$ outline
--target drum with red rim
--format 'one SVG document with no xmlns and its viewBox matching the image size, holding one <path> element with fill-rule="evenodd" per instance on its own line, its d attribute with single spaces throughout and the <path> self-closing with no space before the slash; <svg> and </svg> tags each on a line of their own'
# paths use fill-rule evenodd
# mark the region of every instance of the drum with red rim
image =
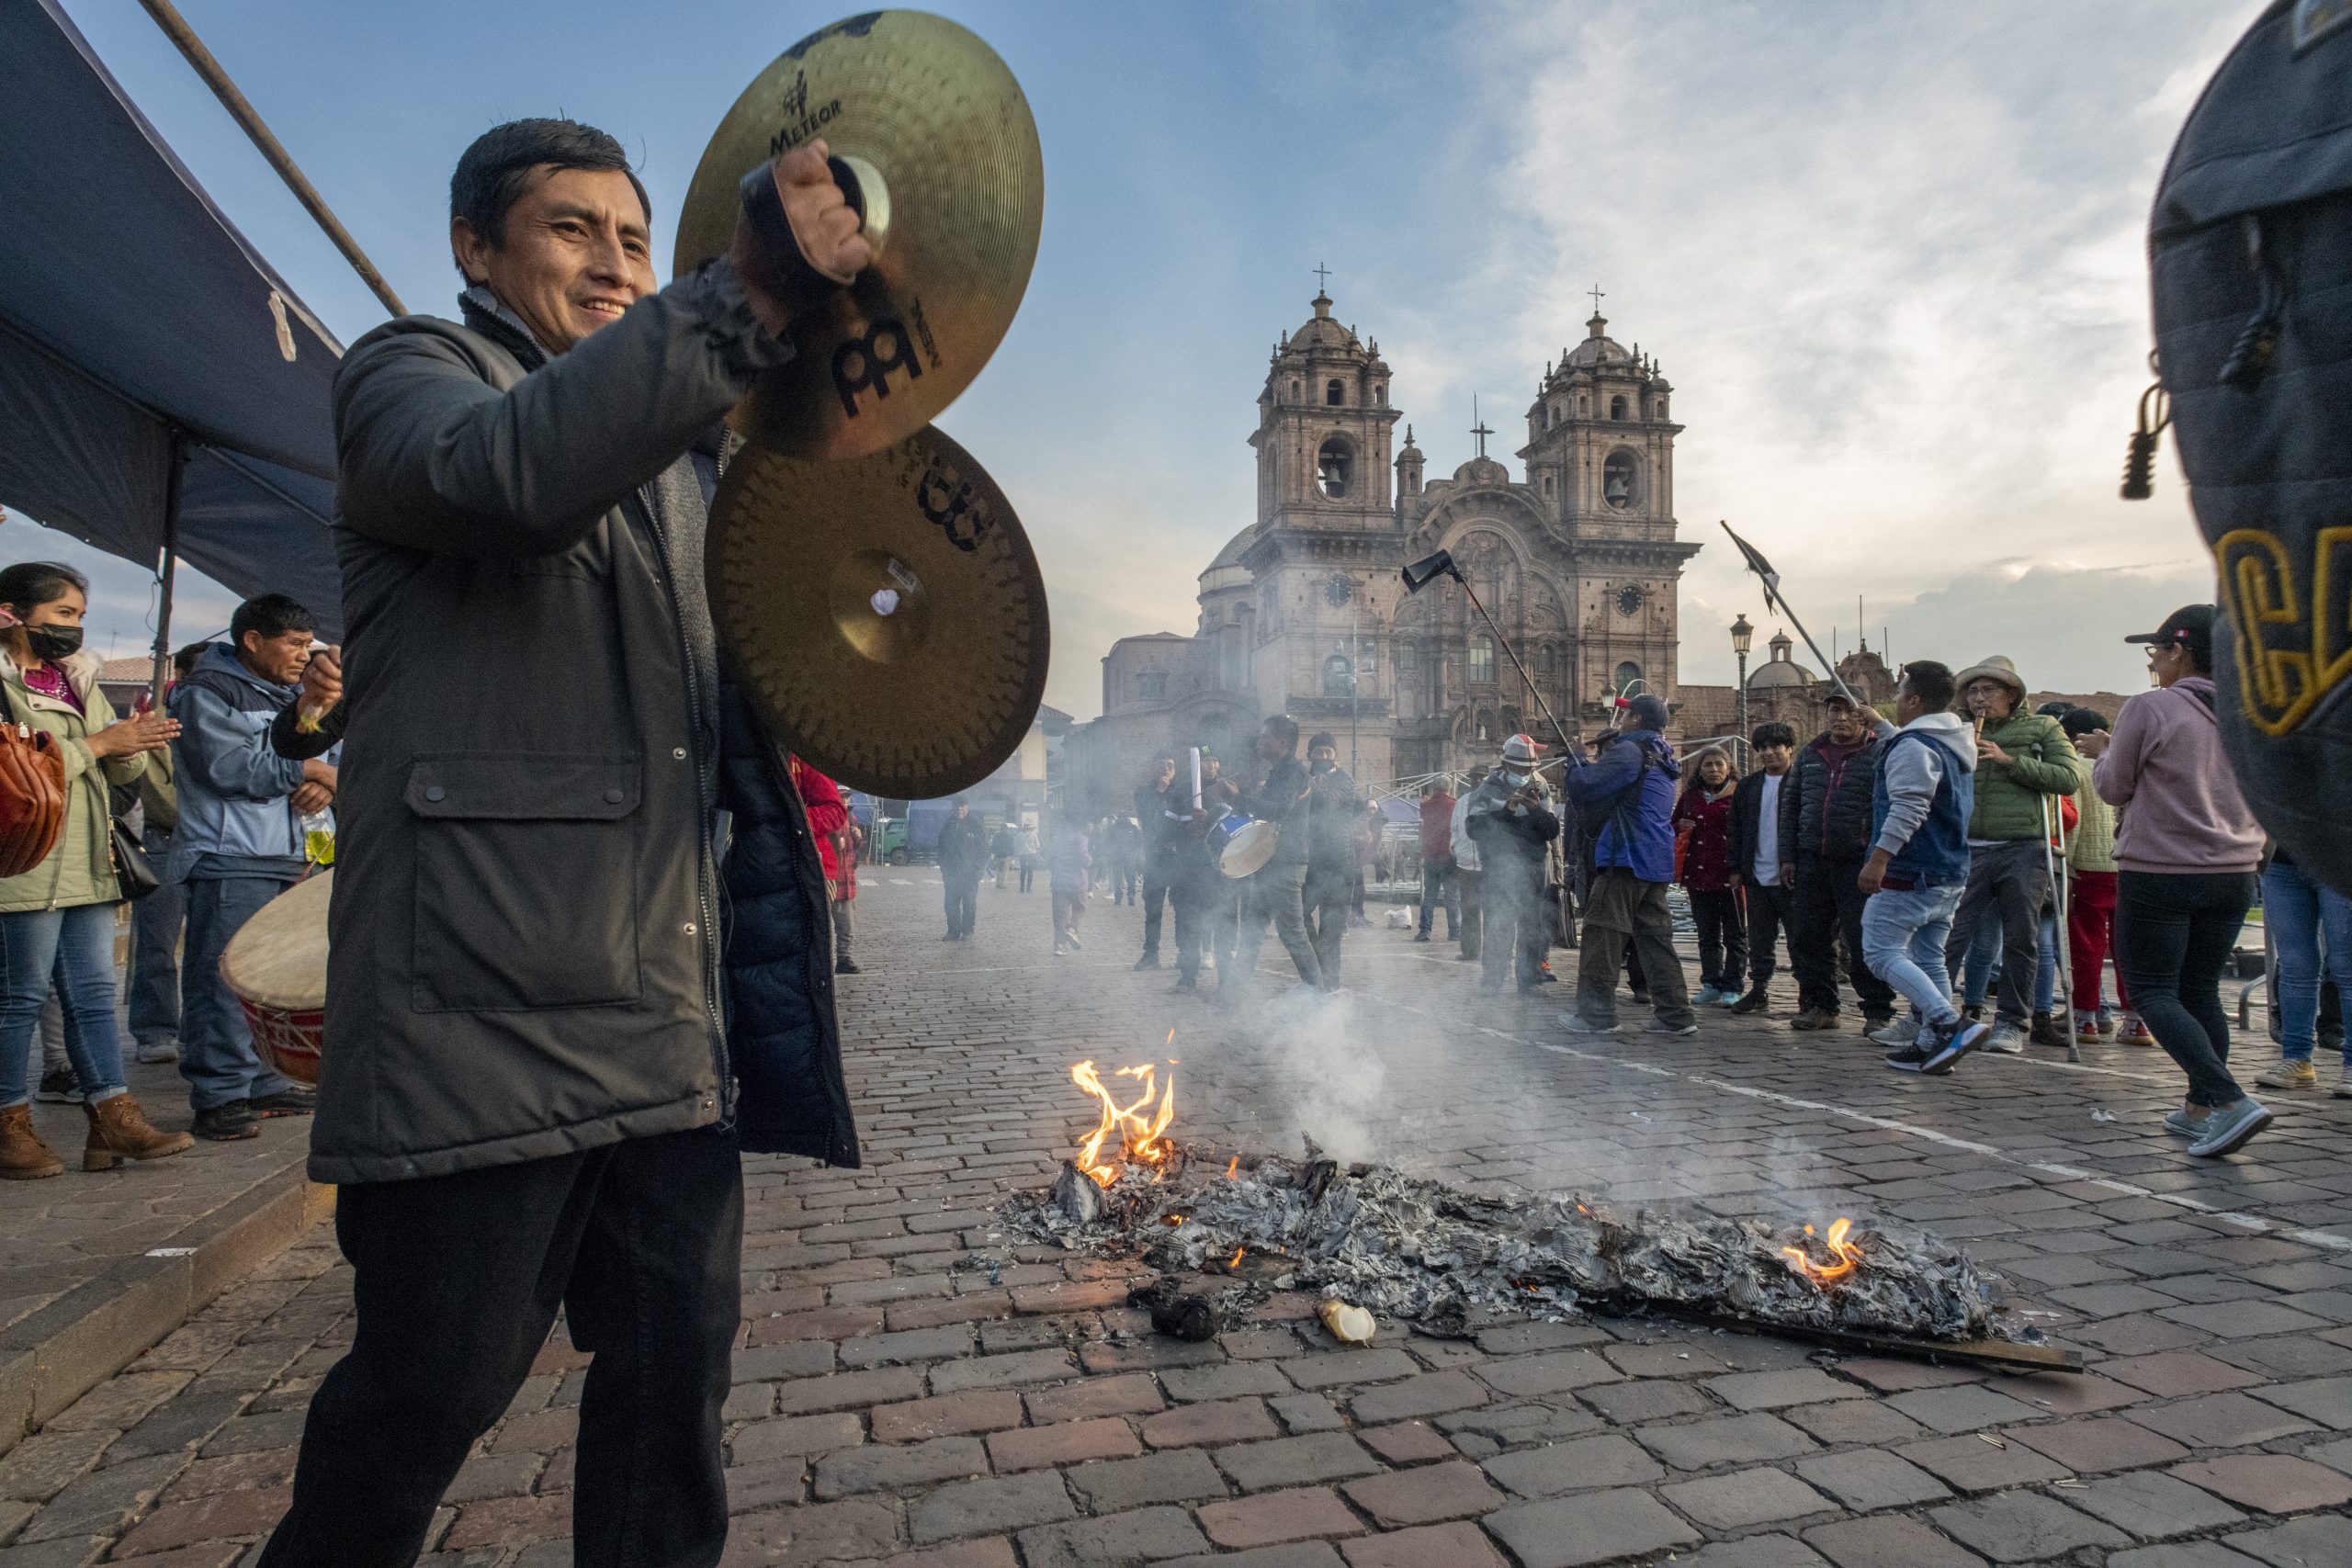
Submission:
<svg viewBox="0 0 2352 1568">
<path fill-rule="evenodd" d="M 322 1059 L 328 947 L 327 918 L 333 873 L 322 870 L 257 911 L 231 942 L 219 964 L 221 976 L 241 1003 L 261 1057 L 282 1075 L 304 1084 L 316 1085 Z"/>
</svg>

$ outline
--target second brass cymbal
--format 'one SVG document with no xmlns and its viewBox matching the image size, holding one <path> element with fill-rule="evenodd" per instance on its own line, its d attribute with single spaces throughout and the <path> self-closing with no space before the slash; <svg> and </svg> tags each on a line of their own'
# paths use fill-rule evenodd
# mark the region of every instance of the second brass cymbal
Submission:
<svg viewBox="0 0 2352 1568">
<path fill-rule="evenodd" d="M 1035 556 L 1008 501 L 969 453 L 929 427 L 881 452 L 839 462 L 814 462 L 748 446 L 729 460 L 714 504 L 707 542 L 707 576 L 714 615 L 731 674 L 775 739 L 842 784 L 888 798 L 937 798 L 980 783 L 1015 751 L 1028 733 L 1042 699 L 1049 647 L 1046 597 Z"/>
<path fill-rule="evenodd" d="M 1043 207 L 1042 157 L 1031 108 L 1003 61 L 968 29 L 929 13 L 888 9 L 847 18 L 805 38 L 763 71 L 728 112 L 704 153 L 681 212 L 673 270 L 680 275 L 729 248 L 740 205 L 739 180 L 781 152 L 821 137 L 862 213 L 875 261 L 822 316 L 797 327 L 794 362 L 763 376 L 731 421 L 752 443 L 797 457 L 836 460 L 875 453 L 926 426 L 973 380 L 1003 338 L 1025 290 L 1038 245 Z"/>
</svg>

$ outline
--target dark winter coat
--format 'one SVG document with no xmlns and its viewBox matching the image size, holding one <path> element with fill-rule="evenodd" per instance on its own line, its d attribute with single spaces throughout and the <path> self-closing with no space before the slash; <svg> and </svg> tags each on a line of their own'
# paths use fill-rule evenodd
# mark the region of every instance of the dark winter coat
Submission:
<svg viewBox="0 0 2352 1568">
<path fill-rule="evenodd" d="M 1795 813 L 1794 849 L 1799 859 L 1860 863 L 1870 853 L 1873 791 L 1881 747 L 1894 728 L 1881 721 L 1882 735 L 1873 735 L 1838 765 L 1832 759 L 1840 749 L 1831 746 L 1826 733 L 1801 749 L 1783 784 L 1782 810 Z"/>
<path fill-rule="evenodd" d="M 684 545 L 703 530 L 705 500 L 692 448 L 786 347 L 760 330 L 722 263 L 648 297 L 565 355 L 546 359 L 522 331 L 469 303 L 468 326 L 420 316 L 390 322 L 354 344 L 334 378 L 347 695 L 322 1079 L 309 1171 L 331 1183 L 413 1178 L 532 1159 L 734 1120 L 747 1149 L 858 1163 L 841 1068 L 820 864 L 781 752 L 707 679 L 708 616 Z M 720 804 L 733 810 L 734 848 L 721 879 L 713 830 Z"/>
<path fill-rule="evenodd" d="M 1765 826 L 1759 820 L 1765 795 L 1765 773 L 1759 769 L 1740 779 L 1735 794 L 1726 840 L 1727 861 L 1734 873 L 1744 879 L 1749 876 Z M 1792 778 L 1784 773 L 1778 795 L 1778 817 L 1770 828 L 1778 837 L 1778 852 L 1784 885 L 1792 879 L 1797 845 L 1797 816 L 1792 807 Z"/>
<path fill-rule="evenodd" d="M 968 812 L 960 818 L 951 814 L 942 825 L 937 840 L 937 854 L 944 876 L 954 878 L 977 878 L 984 868 L 987 858 L 987 838 L 984 825 L 978 816 Z"/>
</svg>

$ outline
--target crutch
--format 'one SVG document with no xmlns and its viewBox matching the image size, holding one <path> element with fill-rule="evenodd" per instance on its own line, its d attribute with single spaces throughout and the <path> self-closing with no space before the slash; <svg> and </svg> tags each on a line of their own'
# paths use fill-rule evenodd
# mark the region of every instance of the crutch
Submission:
<svg viewBox="0 0 2352 1568">
<path fill-rule="evenodd" d="M 2065 1021 L 2068 1063 L 2078 1063 L 2082 1060 L 2076 1032 L 2072 976 L 2067 887 L 2063 873 L 2065 867 L 2063 812 L 2053 810 L 2053 796 L 2038 793 L 2042 819 L 2041 843 L 2054 901 L 2053 953 L 2063 1011 Z M 2058 840 L 2053 852 L 2052 837 Z"/>
</svg>

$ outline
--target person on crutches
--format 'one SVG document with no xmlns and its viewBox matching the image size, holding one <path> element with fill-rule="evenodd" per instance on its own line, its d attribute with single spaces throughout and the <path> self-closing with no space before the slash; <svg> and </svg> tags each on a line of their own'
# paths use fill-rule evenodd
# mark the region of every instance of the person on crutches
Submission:
<svg viewBox="0 0 2352 1568">
<path fill-rule="evenodd" d="M 2074 993 L 2069 943 L 2065 937 L 2069 928 L 2069 887 L 2066 875 L 2065 836 L 2069 825 L 2064 819 L 2073 804 L 2069 796 L 2040 795 L 2043 823 L 2043 852 L 2054 904 L 2056 938 L 2052 944 L 2056 963 L 2059 998 L 2070 1003 Z M 2065 1020 L 2066 1061 L 2074 1064 L 2081 1061 L 2075 1010 L 2069 1005 L 2056 1009 Z"/>
</svg>

